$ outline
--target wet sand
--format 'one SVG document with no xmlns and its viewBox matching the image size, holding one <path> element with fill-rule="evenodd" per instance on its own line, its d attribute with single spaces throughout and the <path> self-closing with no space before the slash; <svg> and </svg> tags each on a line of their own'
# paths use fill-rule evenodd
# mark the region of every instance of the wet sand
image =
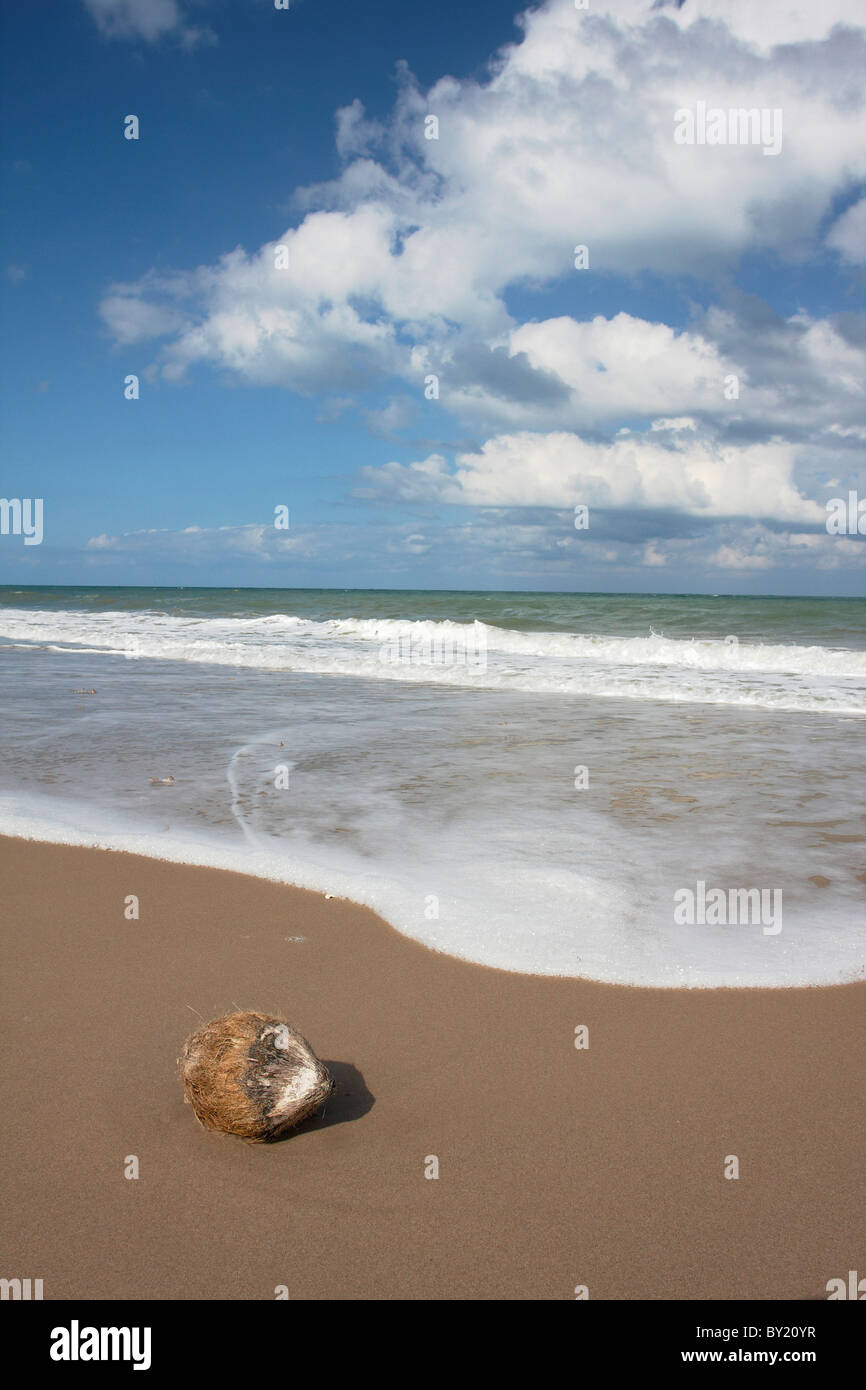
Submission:
<svg viewBox="0 0 866 1390">
<path fill-rule="evenodd" d="M 273 1299 L 279 1285 L 294 1299 L 573 1299 L 580 1284 L 592 1299 L 820 1298 L 828 1280 L 862 1265 L 866 985 L 784 990 L 664 991 L 511 974 L 456 961 L 402 937 L 366 908 L 253 878 L 103 851 L 0 839 L 3 904 L 3 1277 L 43 1278 L 45 1299 Z M 338 1079 L 327 1113 L 277 1145 L 256 1146 L 201 1130 L 183 1099 L 175 1059 L 197 1022 L 238 1006 L 280 1013 L 308 1037 Z M 140 918 L 125 919 L 125 898 L 139 898 Z M 588 1028 L 589 1048 L 575 1049 L 575 1027 Z M 739 1159 L 739 1179 L 724 1178 L 729 1155 Z M 136 1156 L 140 1177 L 124 1177 Z"/>
</svg>

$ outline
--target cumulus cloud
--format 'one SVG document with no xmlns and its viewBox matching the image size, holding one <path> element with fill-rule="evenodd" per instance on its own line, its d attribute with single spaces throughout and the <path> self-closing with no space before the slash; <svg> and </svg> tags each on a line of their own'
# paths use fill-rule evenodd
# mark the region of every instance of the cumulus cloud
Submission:
<svg viewBox="0 0 866 1390">
<path fill-rule="evenodd" d="M 714 345 L 697 333 L 677 332 L 663 323 L 652 323 L 622 312 L 609 319 L 599 316 L 583 323 L 565 316 L 522 325 L 511 332 L 508 339 L 508 361 L 523 361 L 548 389 L 524 394 L 498 392 L 496 400 L 481 382 L 451 388 L 448 369 L 443 378 L 443 400 L 463 418 L 495 418 L 501 424 L 535 426 L 546 423 L 575 426 L 598 425 L 623 417 L 648 417 L 673 408 L 722 413 L 725 377 L 737 371 L 737 364 L 725 358 Z"/>
<path fill-rule="evenodd" d="M 212 266 L 184 272 L 172 285 L 145 279 L 136 291 L 142 299 L 185 297 L 189 321 L 168 336 L 162 360 L 174 376 L 198 361 L 230 369 L 252 383 L 280 383 L 305 391 L 362 379 L 374 372 L 410 376 L 428 362 L 470 355 L 474 344 L 500 356 L 485 365 L 519 386 L 520 364 L 530 364 L 523 385 L 555 395 L 555 379 L 544 365 L 570 333 L 590 355 L 599 332 L 582 325 L 514 325 L 504 303 L 508 287 L 548 283 L 572 270 L 573 247 L 586 243 L 594 270 L 697 272 L 756 248 L 793 256 L 814 247 L 824 217 L 841 190 L 866 174 L 866 157 L 858 132 L 866 38 L 858 0 L 830 0 L 821 6 L 793 3 L 756 17 L 748 5 L 696 0 L 676 9 L 646 0 L 601 0 L 578 12 L 571 0 L 551 0 L 521 17 L 523 40 L 498 54 L 485 81 L 444 78 L 423 94 L 406 72 L 389 122 L 369 122 L 357 100 L 338 114 L 337 144 L 347 166 L 337 180 L 302 194 L 309 210 L 301 223 L 258 251 L 236 250 Z M 774 160 L 752 146 L 683 146 L 673 142 L 674 111 L 699 101 L 735 108 L 781 108 L 785 119 L 784 149 Z M 689 340 L 671 346 L 689 359 L 686 392 L 701 394 L 700 342 Z M 661 398 L 663 382 L 649 380 L 650 410 L 677 408 Z M 287 246 L 289 266 L 276 272 L 272 258 L 276 244 Z M 425 140 L 425 115 L 439 120 L 439 139 Z M 454 401 L 472 412 L 472 383 Z M 716 368 L 710 344 L 703 365 L 705 374 Z M 480 395 L 497 393 L 480 379 Z"/>
<path fill-rule="evenodd" d="M 752 252 L 784 259 L 829 256 L 838 268 L 862 260 L 863 200 L 827 221 L 866 176 L 862 74 L 866 45 L 862 0 L 786 0 L 785 6 L 759 7 L 750 0 L 596 0 L 583 12 L 569 0 L 547 0 L 521 17 L 522 38 L 496 55 L 482 80 L 444 78 L 422 92 L 404 66 L 391 115 L 374 122 L 357 99 L 336 114 L 337 179 L 296 192 L 297 221 L 260 247 L 231 249 L 216 262 L 109 288 L 102 303 L 103 320 L 118 344 L 151 343 L 164 379 L 179 380 L 200 365 L 230 373 L 250 386 L 277 386 L 332 398 L 331 411 L 346 408 L 352 393 L 383 384 L 388 394 L 364 413 L 370 431 L 387 439 L 408 426 L 430 375 L 437 377 L 438 399 L 473 443 L 450 460 L 439 443 L 421 460 L 361 470 L 360 493 L 430 511 L 444 505 L 476 508 L 479 522 L 398 532 L 381 542 L 409 556 L 439 552 L 443 537 L 555 567 L 574 555 L 661 568 L 691 556 L 720 570 L 766 570 L 810 556 L 822 567 L 847 563 L 845 549 L 803 539 L 824 526 L 815 480 L 845 471 L 836 458 L 860 446 L 866 373 L 866 316 L 778 314 L 753 296 L 731 292 L 684 329 L 629 313 L 516 315 L 534 294 L 601 273 L 712 276 Z M 679 145 L 674 139 L 675 113 L 701 102 L 725 109 L 782 111 L 782 150 L 770 159 L 757 145 Z M 151 40 L 185 23 L 177 0 L 87 0 L 116 26 L 147 14 Z M 578 539 L 568 531 L 568 510 L 581 501 L 600 512 L 628 509 L 657 525 Z M 274 537 L 195 538 L 187 544 L 274 548 Z M 758 524 L 745 543 L 744 522 L 725 535 L 728 517 Z M 577 245 L 588 247 L 589 270 L 573 265 Z M 425 139 L 425 118 L 438 119 L 438 139 Z M 547 509 L 526 521 L 518 509 Z"/>
<path fill-rule="evenodd" d="M 392 462 L 380 468 L 366 467 L 360 470 L 361 486 L 372 496 L 476 506 L 523 506 L 572 507 L 578 504 L 603 508 L 673 509 L 702 517 L 769 517 L 781 521 L 823 523 L 827 514 L 818 503 L 803 496 L 793 482 L 796 449 L 782 440 L 744 446 L 727 446 L 687 430 L 671 432 L 665 441 L 655 432 L 619 435 L 611 442 L 595 442 L 567 432 L 506 434 L 486 441 L 479 452 L 459 454 L 453 471 L 439 454 L 405 466 Z"/>
<path fill-rule="evenodd" d="M 149 276 L 141 286 L 114 286 L 102 305 L 103 317 L 120 341 L 141 341 L 177 330 L 162 362 L 165 376 L 180 378 L 193 363 L 203 363 L 235 373 L 252 385 L 286 384 L 301 392 L 357 388 L 376 378 L 397 373 L 400 352 L 395 325 L 373 306 L 376 248 L 381 231 L 382 215 L 371 208 L 350 219 L 342 215 L 311 215 L 296 231 L 250 256 L 239 247 L 223 256 L 216 267 L 203 267 L 186 276 Z M 288 252 L 288 268 L 280 267 L 284 247 Z"/>
</svg>

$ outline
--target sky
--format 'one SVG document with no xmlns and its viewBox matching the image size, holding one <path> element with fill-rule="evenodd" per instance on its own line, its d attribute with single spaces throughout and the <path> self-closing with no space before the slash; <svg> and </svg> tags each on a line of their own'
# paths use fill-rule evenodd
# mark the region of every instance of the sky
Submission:
<svg viewBox="0 0 866 1390">
<path fill-rule="evenodd" d="M 0 107 L 3 498 L 42 500 L 42 543 L 16 534 L 12 512 L 0 540 L 2 584 L 212 585 L 860 595 L 866 578 L 866 11 L 861 0 L 551 0 L 521 10 L 506 0 L 366 0 L 104 0 L 53 0 L 4 8 Z"/>
</svg>

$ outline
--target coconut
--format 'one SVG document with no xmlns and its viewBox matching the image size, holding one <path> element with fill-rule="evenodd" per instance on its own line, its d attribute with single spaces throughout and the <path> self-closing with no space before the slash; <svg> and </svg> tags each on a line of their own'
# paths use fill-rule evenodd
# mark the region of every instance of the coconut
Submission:
<svg viewBox="0 0 866 1390">
<path fill-rule="evenodd" d="M 219 1018 L 203 1025 L 187 1038 L 180 1061 L 185 1097 L 202 1126 L 257 1141 L 272 1141 L 280 1138 L 315 1112 L 330 1096 L 334 1083 L 326 1066 L 318 1059 L 306 1039 L 281 1018 L 245 1009 Z"/>
</svg>

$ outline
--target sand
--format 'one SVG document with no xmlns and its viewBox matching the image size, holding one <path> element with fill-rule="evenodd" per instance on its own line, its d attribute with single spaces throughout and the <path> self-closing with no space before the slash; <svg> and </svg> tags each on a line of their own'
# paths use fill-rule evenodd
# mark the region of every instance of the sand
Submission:
<svg viewBox="0 0 866 1390">
<path fill-rule="evenodd" d="M 510 974 L 460 962 L 405 939 L 365 908 L 244 876 L 113 853 L 0 839 L 3 885 L 3 1161 L 4 1185 L 3 1276 L 43 1278 L 45 1299 L 273 1299 L 279 1285 L 294 1299 L 572 1299 L 579 1284 L 595 1299 L 824 1299 L 826 1281 L 862 1264 L 866 984 L 793 990 L 663 991 Z M 281 1013 L 306 1036 L 336 1075 L 338 1089 L 325 1114 L 279 1145 L 257 1146 L 201 1130 L 184 1102 L 175 1064 L 185 1037 L 200 1021 L 239 1006 Z M 128 894 L 140 898 L 140 920 L 123 916 Z M 727 1155 L 739 1158 L 739 1179 L 724 1178 Z M 589 1048 L 573 1046 L 578 1024 L 589 1029 Z"/>
</svg>

